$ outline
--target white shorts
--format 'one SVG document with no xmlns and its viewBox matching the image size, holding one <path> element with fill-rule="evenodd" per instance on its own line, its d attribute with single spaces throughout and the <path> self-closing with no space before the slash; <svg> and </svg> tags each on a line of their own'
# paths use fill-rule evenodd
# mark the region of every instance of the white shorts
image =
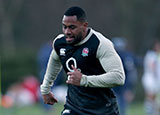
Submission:
<svg viewBox="0 0 160 115">
<path fill-rule="evenodd" d="M 159 87 L 158 80 L 155 78 L 156 77 L 149 74 L 145 74 L 142 78 L 142 84 L 144 88 L 145 92 L 153 94 L 157 94 L 158 92 L 158 88 L 159 90 L 158 85 Z"/>
</svg>

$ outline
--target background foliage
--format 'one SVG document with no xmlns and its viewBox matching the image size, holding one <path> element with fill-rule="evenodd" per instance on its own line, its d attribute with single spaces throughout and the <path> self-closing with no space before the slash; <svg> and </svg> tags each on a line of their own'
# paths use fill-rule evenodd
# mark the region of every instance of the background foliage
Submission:
<svg viewBox="0 0 160 115">
<path fill-rule="evenodd" d="M 13 83 L 23 78 L 23 76 L 30 74 L 37 76 L 39 78 L 37 70 L 37 53 L 40 47 L 49 40 L 53 40 L 55 36 L 61 33 L 61 21 L 64 11 L 69 7 L 73 5 L 78 5 L 85 9 L 88 17 L 88 21 L 90 26 L 98 31 L 99 31 L 109 38 L 116 37 L 125 37 L 129 42 L 130 49 L 136 54 L 143 57 L 146 51 L 150 46 L 153 40 L 160 37 L 160 0 L 100 0 L 102 1 L 96 0 L 44 0 L 0 0 L 0 49 L 2 76 L 2 92 L 5 93 L 6 89 Z M 139 68 L 139 83 L 136 88 L 137 95 L 137 99 L 143 98 L 142 88 L 140 83 L 142 68 Z"/>
</svg>

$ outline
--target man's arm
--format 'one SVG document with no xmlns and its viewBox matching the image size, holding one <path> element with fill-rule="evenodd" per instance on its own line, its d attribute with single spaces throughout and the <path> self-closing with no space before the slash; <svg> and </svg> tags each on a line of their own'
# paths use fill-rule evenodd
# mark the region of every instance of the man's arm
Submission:
<svg viewBox="0 0 160 115">
<path fill-rule="evenodd" d="M 55 98 L 53 94 L 50 90 L 52 85 L 53 85 L 54 81 L 56 78 L 56 77 L 60 70 L 61 66 L 60 61 L 58 55 L 57 56 L 55 49 L 54 51 L 54 47 L 53 49 L 50 56 L 47 67 L 43 82 L 41 86 L 40 87 L 40 92 L 41 90 L 42 97 L 44 101 L 44 103 L 53 105 L 54 103 L 58 102 L 56 98 Z"/>
<path fill-rule="evenodd" d="M 99 75 L 91 75 L 93 76 L 82 75 L 82 77 L 80 83 L 81 86 L 96 87 L 112 87 L 120 85 L 123 85 L 125 81 L 125 76 L 122 63 L 120 58 L 116 52 L 114 48 L 112 43 L 108 40 L 109 41 L 102 41 L 100 45 L 97 52 L 97 57 L 99 60 L 102 66 L 106 73 Z"/>
<path fill-rule="evenodd" d="M 44 94 L 48 94 L 50 91 L 50 89 L 53 84 L 54 80 L 55 80 L 57 75 L 60 70 L 61 66 L 58 56 L 55 51 L 54 49 L 53 49 L 50 56 L 47 67 L 43 82 L 41 86 L 40 85 L 41 93 Z"/>
</svg>

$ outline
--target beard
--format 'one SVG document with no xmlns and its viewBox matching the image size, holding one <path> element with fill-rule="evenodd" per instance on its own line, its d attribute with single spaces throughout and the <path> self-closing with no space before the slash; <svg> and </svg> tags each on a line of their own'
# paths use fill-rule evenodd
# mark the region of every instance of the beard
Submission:
<svg viewBox="0 0 160 115">
<path fill-rule="evenodd" d="M 66 43 L 69 45 L 74 45 L 80 42 L 81 40 L 82 42 L 82 37 L 83 39 L 82 34 L 83 33 L 79 33 L 77 36 L 73 36 L 69 37 L 66 36 Z M 67 38 L 71 39 L 72 40 L 67 40 Z"/>
</svg>

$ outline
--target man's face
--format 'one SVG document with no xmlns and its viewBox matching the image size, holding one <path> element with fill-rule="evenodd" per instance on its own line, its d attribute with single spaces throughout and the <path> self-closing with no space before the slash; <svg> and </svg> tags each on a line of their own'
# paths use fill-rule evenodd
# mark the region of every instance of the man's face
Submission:
<svg viewBox="0 0 160 115">
<path fill-rule="evenodd" d="M 84 40 L 85 35 L 85 31 L 87 26 L 86 27 L 86 22 L 83 22 L 77 21 L 77 17 L 75 16 L 64 16 L 62 20 L 63 30 L 64 35 L 65 33 L 66 38 L 66 42 L 71 45 L 72 45 L 79 43 L 83 38 Z"/>
</svg>

